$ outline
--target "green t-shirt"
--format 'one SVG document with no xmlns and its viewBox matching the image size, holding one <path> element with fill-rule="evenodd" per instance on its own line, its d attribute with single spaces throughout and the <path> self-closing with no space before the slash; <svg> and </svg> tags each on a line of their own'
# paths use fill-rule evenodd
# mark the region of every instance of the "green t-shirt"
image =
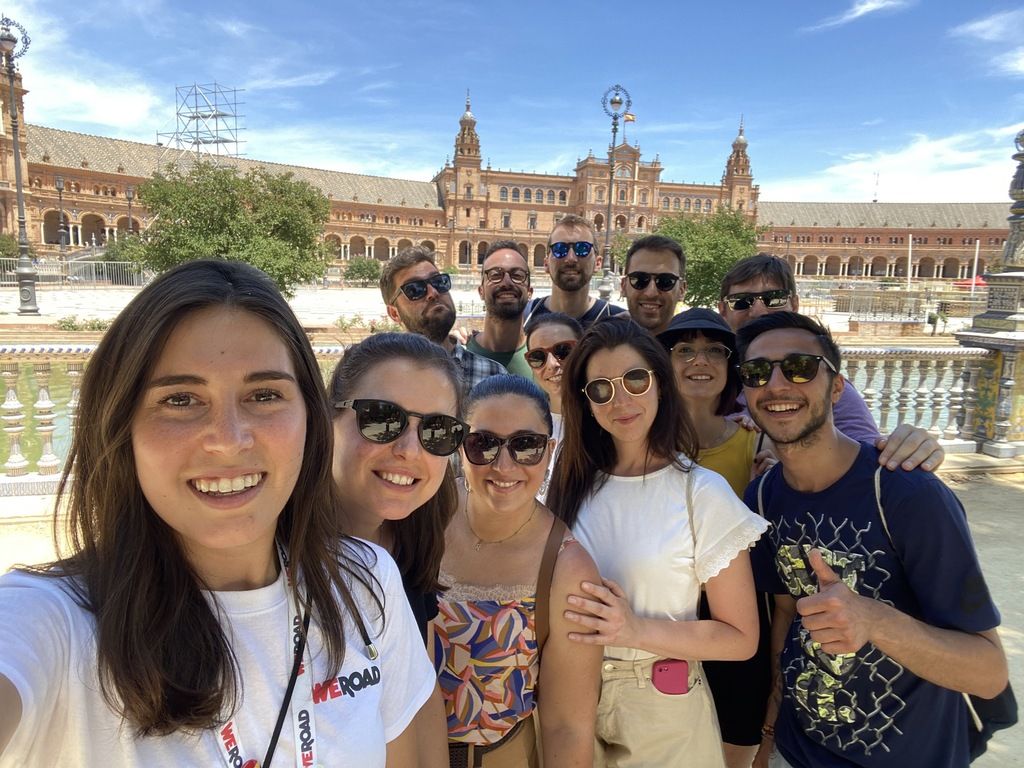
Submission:
<svg viewBox="0 0 1024 768">
<path fill-rule="evenodd" d="M 465 345 L 473 353 L 490 359 L 504 366 L 509 372 L 533 380 L 533 371 L 525 360 L 526 345 L 524 344 L 512 352 L 496 352 L 485 349 L 477 343 L 477 335 L 475 332 Z"/>
</svg>

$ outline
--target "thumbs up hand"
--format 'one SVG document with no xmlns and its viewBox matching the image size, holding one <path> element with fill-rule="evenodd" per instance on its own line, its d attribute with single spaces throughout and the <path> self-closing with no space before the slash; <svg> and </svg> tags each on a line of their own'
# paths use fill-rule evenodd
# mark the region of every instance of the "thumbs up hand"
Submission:
<svg viewBox="0 0 1024 768">
<path fill-rule="evenodd" d="M 834 655 L 856 652 L 870 640 L 870 630 L 876 602 L 851 591 L 824 559 L 818 549 L 810 549 L 807 555 L 807 561 L 818 583 L 818 593 L 797 600 L 796 607 L 802 618 L 803 626 L 810 632 L 812 639 L 820 644 L 824 652 Z"/>
</svg>

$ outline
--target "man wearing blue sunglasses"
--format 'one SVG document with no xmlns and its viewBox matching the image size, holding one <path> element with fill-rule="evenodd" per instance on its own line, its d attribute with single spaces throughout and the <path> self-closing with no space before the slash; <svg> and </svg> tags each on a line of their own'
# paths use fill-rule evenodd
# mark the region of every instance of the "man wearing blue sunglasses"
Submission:
<svg viewBox="0 0 1024 768">
<path fill-rule="evenodd" d="M 455 322 L 456 312 L 450 292 L 452 285 L 450 276 L 437 270 L 434 252 L 422 246 L 412 246 L 401 251 L 384 266 L 380 280 L 380 290 L 390 318 L 404 327 L 406 331 L 419 334 L 445 348 L 457 362 L 461 370 L 464 393 L 468 393 L 475 384 L 491 375 L 508 372 L 499 363 L 472 352 L 451 337 L 450 332 Z"/>
<path fill-rule="evenodd" d="M 568 214 L 557 222 L 548 239 L 548 253 L 545 259 L 545 267 L 552 280 L 552 292 L 550 296 L 533 299 L 527 307 L 524 316 L 524 326 L 534 315 L 539 316 L 552 312 L 560 312 L 577 319 L 585 329 L 599 319 L 625 312 L 624 308 L 591 297 L 589 292 L 590 282 L 595 270 L 601 266 L 602 259 L 595 244 L 595 233 L 590 223 L 584 218 L 575 214 Z"/>
</svg>

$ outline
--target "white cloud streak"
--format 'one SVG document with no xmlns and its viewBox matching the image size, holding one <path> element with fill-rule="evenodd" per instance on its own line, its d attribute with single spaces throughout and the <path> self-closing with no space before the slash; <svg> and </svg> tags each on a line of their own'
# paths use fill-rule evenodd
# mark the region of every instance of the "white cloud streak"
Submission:
<svg viewBox="0 0 1024 768">
<path fill-rule="evenodd" d="M 840 15 L 826 19 L 813 25 L 802 29 L 806 32 L 810 32 L 842 26 L 879 11 L 894 11 L 910 5 L 910 0 L 857 0 L 850 8 Z"/>
<path fill-rule="evenodd" d="M 1024 77 L 1024 46 L 1019 45 L 1024 38 L 1024 9 L 997 13 L 967 22 L 950 30 L 950 36 L 964 38 L 976 45 L 980 54 L 987 57 L 993 74 L 1014 77 Z M 1010 51 L 1005 49 L 1006 45 L 1014 46 Z"/>
<path fill-rule="evenodd" d="M 918 134 L 903 146 L 891 149 L 852 153 L 820 171 L 801 177 L 759 179 L 763 199 L 778 201 L 822 201 L 852 202 L 871 200 L 875 189 L 875 173 L 879 173 L 879 199 L 886 202 L 993 202 L 1005 199 L 1014 168 L 1011 157 L 1013 150 L 1012 138 L 1024 125 L 1022 123 L 934 138 Z"/>
</svg>

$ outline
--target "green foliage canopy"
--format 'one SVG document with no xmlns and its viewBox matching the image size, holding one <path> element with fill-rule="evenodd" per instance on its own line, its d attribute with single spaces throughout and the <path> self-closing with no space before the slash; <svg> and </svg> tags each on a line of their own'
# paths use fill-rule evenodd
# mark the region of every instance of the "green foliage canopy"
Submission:
<svg viewBox="0 0 1024 768">
<path fill-rule="evenodd" d="M 352 258 L 347 265 L 343 276 L 347 283 L 358 283 L 364 287 L 377 284 L 381 274 L 381 262 L 374 258 L 359 256 Z"/>
<path fill-rule="evenodd" d="M 308 183 L 292 179 L 291 174 L 273 174 L 262 168 L 251 169 L 242 176 L 236 168 L 201 162 L 184 172 L 175 167 L 158 174 L 140 186 L 137 194 L 155 220 L 142 237 L 131 239 L 119 250 L 122 256 L 157 271 L 163 271 L 184 262 L 200 258 L 219 258 L 246 262 L 266 272 L 286 294 L 297 284 L 322 279 L 330 258 L 321 237 L 329 214 L 329 202 L 321 192 Z"/>
<path fill-rule="evenodd" d="M 678 214 L 661 218 L 655 230 L 659 234 L 675 239 L 683 245 L 686 256 L 686 271 L 687 289 L 685 299 L 688 306 L 716 307 L 722 278 L 736 262 L 757 252 L 757 237 L 761 230 L 742 212 L 724 206 L 713 213 L 697 216 Z"/>
</svg>

